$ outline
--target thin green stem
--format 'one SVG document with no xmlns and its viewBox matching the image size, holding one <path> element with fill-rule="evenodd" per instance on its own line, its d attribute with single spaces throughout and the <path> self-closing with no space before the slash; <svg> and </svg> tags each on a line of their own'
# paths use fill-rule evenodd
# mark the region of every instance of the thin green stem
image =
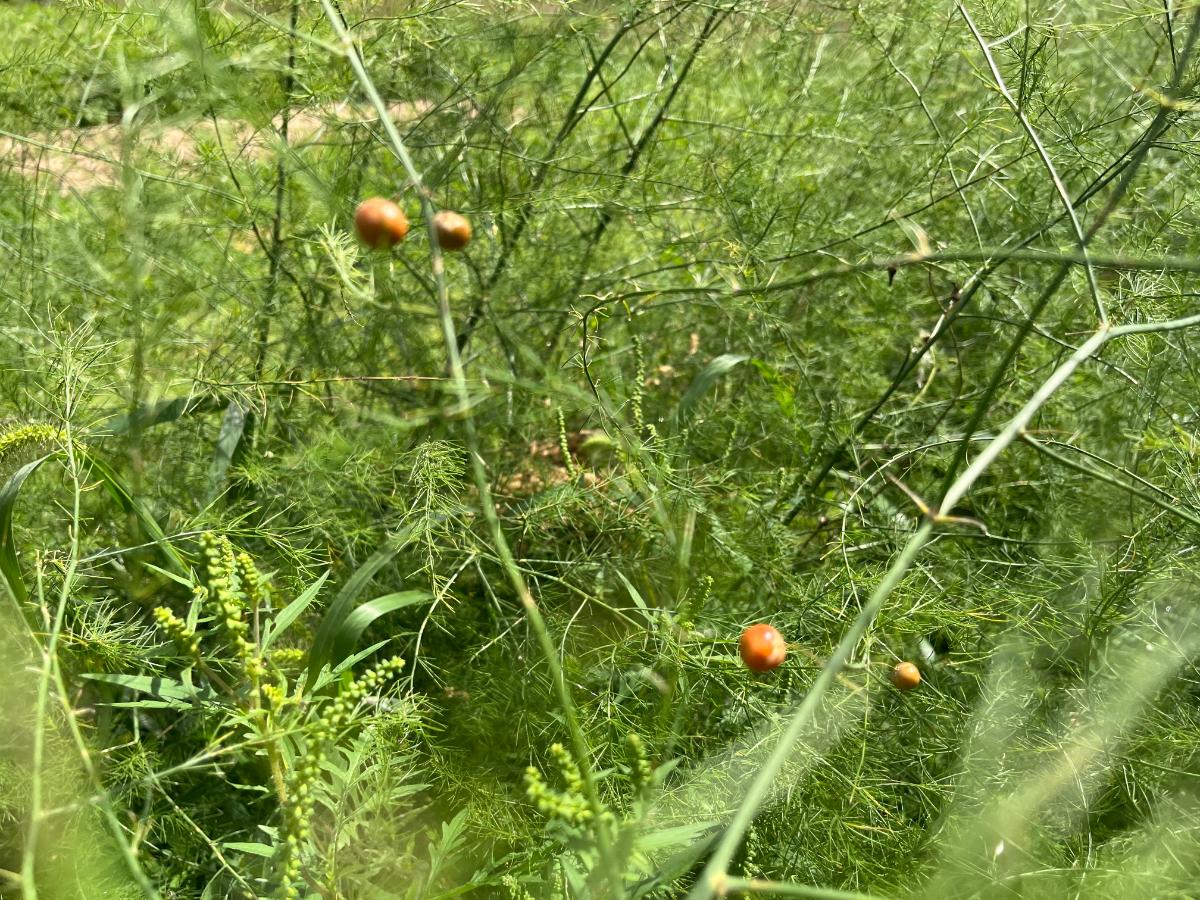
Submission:
<svg viewBox="0 0 1200 900">
<path fill-rule="evenodd" d="M 879 895 L 869 895 L 863 893 L 756 879 L 735 878 L 731 877 L 725 881 L 725 891 L 729 894 L 766 895 L 811 898 L 811 900 L 885 900 Z"/>
<path fill-rule="evenodd" d="M 1021 433 L 1022 441 L 1050 459 L 1066 467 L 1125 491 L 1133 496 L 1140 498 L 1193 525 L 1200 526 L 1200 517 L 1153 493 L 1120 480 L 1114 476 L 1090 466 L 1078 462 L 1049 448 L 1046 444 L 1033 438 L 1027 433 Z"/>
<path fill-rule="evenodd" d="M 43 773 L 45 762 L 45 743 L 49 726 L 47 715 L 52 686 L 62 708 L 63 716 L 90 781 L 97 794 L 97 804 L 131 875 L 146 897 L 156 900 L 159 895 L 142 870 L 112 807 L 70 703 L 67 688 L 57 656 L 58 645 L 68 604 L 80 561 L 79 531 L 82 518 L 81 507 L 84 477 L 83 467 L 75 450 L 72 422 L 74 403 L 71 389 L 72 373 L 68 371 L 65 378 L 67 394 L 64 413 L 65 454 L 72 485 L 72 500 L 68 555 L 54 615 L 45 647 L 41 649 L 42 662 L 36 695 L 28 820 L 22 854 L 21 889 L 23 900 L 37 900 L 36 867 L 41 825 L 46 815 L 43 805 Z M 37 592 L 42 609 L 46 609 L 43 571 L 40 561 L 36 568 Z"/>
<path fill-rule="evenodd" d="M 1071 199 L 1043 143 L 1022 109 L 1010 93 L 1002 74 L 991 53 L 990 48 L 962 3 L 957 1 L 956 6 L 978 44 L 990 69 L 998 89 L 1036 149 L 1070 220 L 1086 269 L 1089 288 L 1100 324 L 1107 324 L 1108 316 L 1096 280 L 1094 269 L 1088 257 L 1087 240 Z"/>
<path fill-rule="evenodd" d="M 51 627 L 49 646 L 41 649 L 42 665 L 35 704 L 35 720 L 29 784 L 30 797 L 28 807 L 28 818 L 22 853 L 20 881 L 23 900 L 37 900 L 36 873 L 37 854 L 43 810 L 43 792 L 42 777 L 45 749 L 45 719 L 50 676 L 50 654 L 57 641 L 57 628 Z M 45 609 L 44 585 L 41 561 L 35 564 L 37 592 L 40 607 Z"/>
<path fill-rule="evenodd" d="M 264 376 L 271 324 L 277 313 L 281 262 L 284 246 L 283 222 L 288 183 L 286 161 L 289 150 L 289 137 L 292 97 L 294 87 L 296 56 L 296 35 L 299 12 L 299 0 L 292 0 L 288 33 L 289 47 L 287 65 L 282 81 L 284 100 L 278 133 L 280 144 L 277 155 L 274 206 L 269 251 L 269 270 L 264 301 L 260 309 L 256 338 L 256 357 L 254 367 L 254 381 L 261 381 Z"/>
</svg>

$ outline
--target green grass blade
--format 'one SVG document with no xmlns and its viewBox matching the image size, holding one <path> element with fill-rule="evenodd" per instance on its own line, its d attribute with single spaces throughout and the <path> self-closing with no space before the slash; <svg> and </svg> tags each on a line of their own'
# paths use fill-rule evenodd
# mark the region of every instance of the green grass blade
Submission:
<svg viewBox="0 0 1200 900">
<path fill-rule="evenodd" d="M 197 698 L 211 697 L 210 692 L 195 685 L 186 685 L 175 679 L 158 675 L 150 676 L 115 673 L 83 673 L 82 677 L 90 680 L 114 685 L 169 701 L 190 701 Z"/>
<path fill-rule="evenodd" d="M 390 537 L 350 578 L 337 595 L 327 610 L 316 633 L 309 658 L 306 688 L 311 690 L 321 669 L 332 661 L 332 656 L 337 638 L 343 626 L 353 611 L 355 600 L 376 573 L 386 565 L 409 541 L 413 530 L 407 528 L 397 534 Z"/>
<path fill-rule="evenodd" d="M 222 398 L 213 396 L 188 396 L 174 398 L 140 406 L 136 411 L 116 416 L 108 420 L 89 434 L 95 437 L 115 436 L 133 431 L 144 430 L 162 424 L 167 424 L 196 413 L 207 413 L 219 409 L 222 404 Z"/>
<path fill-rule="evenodd" d="M 17 601 L 24 601 L 28 596 L 28 590 L 22 577 L 16 553 L 12 524 L 13 511 L 16 500 L 21 488 L 28 477 L 34 473 L 43 463 L 52 458 L 60 451 L 56 451 L 22 466 L 0 489 L 0 571 Z"/>
<path fill-rule="evenodd" d="M 330 572 L 326 571 L 312 584 L 294 600 L 281 610 L 268 625 L 262 641 L 262 649 L 266 650 L 303 612 L 316 598 L 324 584 L 328 580 Z"/>
<path fill-rule="evenodd" d="M 745 355 L 723 354 L 710 361 L 691 383 L 680 399 L 674 415 L 674 424 L 676 429 L 682 427 L 692 415 L 697 404 L 719 379 L 750 357 Z"/>
<path fill-rule="evenodd" d="M 227 407 L 222 421 L 209 471 L 210 498 L 216 497 L 222 491 L 228 471 L 238 450 L 247 425 L 247 413 L 237 401 L 233 401 Z"/>
<path fill-rule="evenodd" d="M 391 612 L 433 600 L 432 595 L 425 591 L 414 590 L 388 594 L 363 603 L 352 611 L 342 624 L 335 638 L 333 654 L 330 662 L 336 664 L 352 653 L 363 632 L 377 619 Z"/>
</svg>

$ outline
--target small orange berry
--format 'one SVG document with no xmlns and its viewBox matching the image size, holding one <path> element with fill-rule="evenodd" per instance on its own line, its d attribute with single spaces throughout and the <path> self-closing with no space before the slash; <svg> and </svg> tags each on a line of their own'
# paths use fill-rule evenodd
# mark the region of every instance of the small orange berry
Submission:
<svg viewBox="0 0 1200 900">
<path fill-rule="evenodd" d="M 786 655 L 786 644 L 781 634 L 769 624 L 761 623 L 746 628 L 740 636 L 739 647 L 741 657 L 746 666 L 754 671 L 761 672 L 772 670 L 782 663 Z"/>
<path fill-rule="evenodd" d="M 409 224 L 407 217 L 397 204 L 383 197 L 371 197 L 360 203 L 355 212 L 355 225 L 359 238 L 368 246 L 374 249 L 385 249 L 404 240 L 408 232 Z"/>
<path fill-rule="evenodd" d="M 898 664 L 894 667 L 889 676 L 891 682 L 895 688 L 901 691 L 908 691 L 918 686 L 921 681 L 920 671 L 915 664 L 905 661 Z"/>
<path fill-rule="evenodd" d="M 439 246 L 443 249 L 449 251 L 455 251 L 463 249 L 469 242 L 472 236 L 472 228 L 468 219 L 460 214 L 449 210 L 442 210 L 434 215 L 434 224 Z"/>
</svg>

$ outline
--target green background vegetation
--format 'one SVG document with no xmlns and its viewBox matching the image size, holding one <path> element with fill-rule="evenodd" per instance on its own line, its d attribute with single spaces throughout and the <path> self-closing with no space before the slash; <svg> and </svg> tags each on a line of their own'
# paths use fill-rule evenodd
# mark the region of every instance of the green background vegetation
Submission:
<svg viewBox="0 0 1200 900">
<path fill-rule="evenodd" d="M 1191 897 L 1200 874 L 1200 696 L 1197 692 L 1198 371 L 1190 326 L 1200 262 L 1194 2 L 767 2 L 72 2 L 0 6 L 0 551 L 10 547 L 0 608 L 0 895 L 7 897 L 706 897 L 717 891 L 821 897 Z M 949 509 L 938 501 L 1015 414 L 1099 327 L 1177 322 L 1099 346 Z M 372 194 L 396 198 L 414 226 L 393 252 L 368 252 L 351 234 L 355 204 Z M 421 217 L 421 197 L 471 218 L 475 240 L 438 269 Z M 779 671 L 754 676 L 737 659 L 737 634 L 755 620 L 774 623 L 791 647 Z M 423 181 L 415 185 L 370 98 L 373 85 Z M 900 694 L 886 676 L 901 659 L 921 665 L 922 686 Z M 895 561 L 923 522 L 934 530 L 909 567 Z M 780 735 L 804 698 L 817 703 L 793 742 Z M 259 591 L 249 567 L 207 554 L 246 552 L 270 586 Z M 405 667 L 375 684 L 365 672 L 396 655 Z M 769 792 L 750 787 L 779 745 Z M 836 647 L 866 608 L 845 666 Z M 748 802 L 759 812 L 747 829 L 729 825 Z M 718 845 L 733 853 L 729 866 L 704 867 Z"/>
</svg>

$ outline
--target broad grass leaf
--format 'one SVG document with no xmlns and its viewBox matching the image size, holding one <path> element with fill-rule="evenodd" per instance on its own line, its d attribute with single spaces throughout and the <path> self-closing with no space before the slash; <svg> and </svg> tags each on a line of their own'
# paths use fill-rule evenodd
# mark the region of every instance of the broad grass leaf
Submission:
<svg viewBox="0 0 1200 900">
<path fill-rule="evenodd" d="M 237 452 L 247 425 L 247 413 L 237 401 L 233 401 L 227 406 L 218 435 L 209 473 L 210 489 L 210 497 L 216 497 L 222 490 L 229 469 Z"/>
<path fill-rule="evenodd" d="M 366 602 L 355 608 L 343 622 L 335 638 L 331 663 L 336 664 L 352 653 L 362 634 L 375 620 L 388 613 L 432 600 L 432 595 L 427 592 L 414 590 L 394 593 L 382 596 Z"/>
<path fill-rule="evenodd" d="M 116 416 L 89 433 L 97 437 L 120 435 L 135 430 L 143 430 L 162 424 L 166 424 L 196 413 L 209 413 L 222 407 L 223 399 L 216 396 L 194 396 L 179 397 L 139 406 L 136 411 Z"/>
<path fill-rule="evenodd" d="M 632 892 L 634 896 L 645 896 L 672 884 L 692 870 L 711 850 L 722 833 L 722 829 L 705 822 L 699 829 L 710 829 L 709 833 L 698 836 L 687 846 L 673 853 L 659 865 L 655 874 L 639 883 Z M 679 845 L 680 832 L 691 830 L 692 826 L 665 828 L 659 836 L 649 835 L 639 838 L 639 846 L 646 851 L 651 850 L 651 845 L 658 843 L 659 849 Z"/>
<path fill-rule="evenodd" d="M 27 599 L 28 592 L 21 573 L 16 553 L 12 524 L 13 509 L 16 499 L 25 480 L 37 470 L 41 464 L 57 454 L 52 453 L 26 464 L 18 469 L 0 489 L 0 571 L 16 599 L 20 601 Z"/>
<path fill-rule="evenodd" d="M 682 427 L 692 415 L 697 404 L 720 378 L 750 357 L 745 355 L 723 354 L 711 360 L 689 385 L 679 402 L 674 415 L 674 425 L 676 429 Z"/>
<path fill-rule="evenodd" d="M 272 858 L 275 854 L 275 849 L 271 846 L 263 843 L 253 842 L 225 842 L 221 844 L 223 849 L 250 854 L 266 858 Z"/>
<path fill-rule="evenodd" d="M 329 684 L 337 680 L 344 673 L 352 669 L 354 665 L 370 656 L 389 642 L 385 639 L 377 642 L 352 655 L 347 657 L 334 666 L 326 666 L 321 670 L 310 691 L 319 691 Z"/>
<path fill-rule="evenodd" d="M 88 680 L 111 684 L 141 693 L 145 693 L 164 701 L 186 704 L 195 699 L 206 699 L 212 697 L 211 690 L 193 685 L 186 685 L 180 681 L 169 677 L 156 675 L 152 676 L 115 673 L 83 673 L 82 677 Z"/>
<path fill-rule="evenodd" d="M 672 847 L 678 847 L 686 844 L 690 845 L 705 832 L 713 829 L 717 823 L 708 821 L 675 826 L 671 826 L 643 833 L 638 836 L 637 844 L 640 849 L 647 852 L 656 852 Z"/>
<path fill-rule="evenodd" d="M 377 572 L 385 566 L 411 539 L 413 529 L 408 528 L 390 537 L 347 581 L 328 608 L 317 630 L 309 657 L 306 689 L 312 690 L 324 665 L 336 663 L 332 658 L 335 645 L 342 628 L 354 609 L 355 600 Z"/>
<path fill-rule="evenodd" d="M 622 572 L 616 571 L 615 573 L 626 589 L 632 600 L 636 606 L 643 615 L 648 623 L 653 624 L 655 617 L 647 605 L 640 593 Z"/>
</svg>

